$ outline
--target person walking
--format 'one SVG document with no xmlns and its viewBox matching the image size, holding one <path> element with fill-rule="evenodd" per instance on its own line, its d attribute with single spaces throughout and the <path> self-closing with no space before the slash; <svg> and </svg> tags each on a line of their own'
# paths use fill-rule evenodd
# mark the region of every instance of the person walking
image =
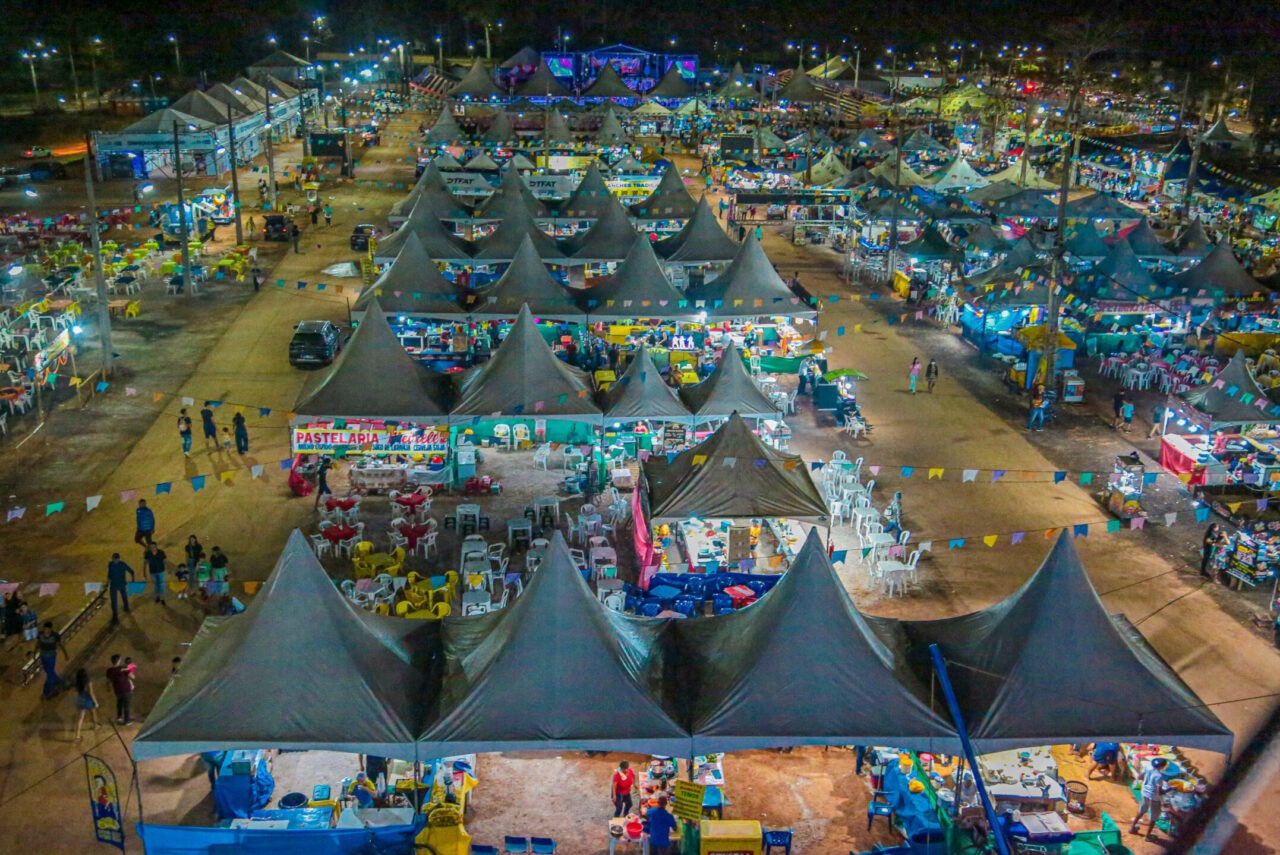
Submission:
<svg viewBox="0 0 1280 855">
<path fill-rule="evenodd" d="M 318 226 L 320 210 L 318 206 L 312 206 L 310 210 L 311 225 Z"/>
<path fill-rule="evenodd" d="M 149 546 L 144 558 L 145 567 L 154 585 L 155 601 L 160 604 L 165 604 L 165 583 L 167 554 L 156 544 L 152 542 Z"/>
<path fill-rule="evenodd" d="M 69 656 L 59 633 L 55 631 L 51 621 L 45 621 L 35 639 L 35 646 L 32 655 L 37 656 L 46 676 L 42 694 L 45 699 L 52 698 L 61 689 L 62 681 L 56 672 L 57 653 L 60 648 L 65 656 Z"/>
<path fill-rule="evenodd" d="M 636 772 L 630 769 L 628 761 L 622 760 L 612 776 L 611 783 L 611 791 L 614 808 L 614 818 L 624 817 L 630 814 L 633 805 L 632 794 L 637 788 Z"/>
<path fill-rule="evenodd" d="M 325 220 L 326 227 L 330 227 L 332 224 L 332 220 L 333 210 L 330 204 L 326 203 L 323 209 L 323 213 Z"/>
<path fill-rule="evenodd" d="M 300 253 L 299 244 L 301 232 L 296 223 L 291 224 L 289 233 L 295 255 Z"/>
<path fill-rule="evenodd" d="M 910 393 L 914 395 L 917 394 L 917 387 L 922 368 L 918 357 L 913 357 L 909 370 L 909 385 Z"/>
<path fill-rule="evenodd" d="M 754 230 L 754 235 L 757 241 L 757 242 L 762 241 L 763 235 L 763 230 L 761 225 L 757 225 Z"/>
<path fill-rule="evenodd" d="M 1044 427 L 1045 415 L 1044 409 L 1046 400 L 1043 386 L 1038 384 L 1033 392 L 1030 403 L 1030 411 L 1026 430 L 1043 431 Z"/>
<path fill-rule="evenodd" d="M 1221 538 L 1221 529 L 1217 523 L 1211 523 L 1205 531 L 1202 542 L 1200 569 L 1200 575 L 1209 578 L 1213 578 L 1208 568 L 1214 556 L 1214 552 L 1220 544 Z"/>
<path fill-rule="evenodd" d="M 1119 430 L 1122 423 L 1122 411 L 1126 398 L 1126 394 L 1124 390 L 1118 390 L 1113 397 L 1112 403 L 1113 405 L 1113 430 Z"/>
<path fill-rule="evenodd" d="M 1164 424 L 1165 410 L 1164 405 L 1158 404 L 1154 406 L 1152 414 L 1152 425 L 1148 435 L 1148 439 L 1153 439 L 1160 435 Z"/>
<path fill-rule="evenodd" d="M 332 465 L 332 461 L 327 455 L 323 455 L 320 460 L 317 468 L 316 479 L 316 498 L 314 507 L 318 509 L 322 497 L 332 495 L 332 491 L 327 482 L 327 473 Z"/>
<path fill-rule="evenodd" d="M 1121 416 L 1123 423 L 1121 428 L 1123 432 L 1130 433 L 1132 428 L 1132 423 L 1135 411 L 1135 406 L 1131 400 L 1126 399 L 1121 408 Z"/>
<path fill-rule="evenodd" d="M 249 216 L 246 224 L 249 240 L 254 240 L 256 236 L 256 224 L 253 216 Z"/>
<path fill-rule="evenodd" d="M 1141 781 L 1139 809 L 1131 824 L 1130 833 L 1137 834 L 1140 820 L 1145 816 L 1147 817 L 1147 837 L 1152 838 L 1155 822 L 1160 810 L 1160 796 L 1167 787 L 1163 773 L 1168 764 L 1168 760 L 1162 757 L 1157 757 L 1151 760 L 1149 767 L 1143 775 Z"/>
<path fill-rule="evenodd" d="M 136 521 L 135 542 L 140 545 L 148 545 L 153 542 L 153 535 L 155 531 L 156 523 L 153 511 L 148 507 L 145 499 L 140 499 L 135 514 Z"/>
<path fill-rule="evenodd" d="M 738 242 L 741 243 L 745 241 L 746 229 L 744 225 L 738 225 Z"/>
<path fill-rule="evenodd" d="M 199 414 L 202 420 L 202 430 L 207 449 L 212 440 L 215 450 L 217 445 L 217 429 L 214 419 L 214 413 L 212 408 L 210 402 L 206 401 Z"/>
<path fill-rule="evenodd" d="M 81 730 L 87 712 L 92 715 L 92 726 L 96 730 L 98 726 L 96 710 L 98 705 L 91 681 L 85 668 L 80 668 L 75 672 L 74 681 L 76 692 L 75 704 L 78 711 L 79 711 L 73 740 L 77 742 L 81 740 Z"/>
<path fill-rule="evenodd" d="M 256 267 L 252 274 L 252 284 L 254 292 L 259 292 L 261 283 L 260 272 Z"/>
<path fill-rule="evenodd" d="M 108 590 L 112 614 L 111 625 L 118 624 L 117 595 L 123 603 L 123 607 L 126 614 L 130 612 L 128 597 L 128 580 L 136 577 L 132 568 L 120 558 L 120 553 L 113 553 L 107 567 L 108 585 Z"/>
<path fill-rule="evenodd" d="M 925 376 L 928 392 L 932 394 L 939 375 L 939 368 L 936 359 L 931 358 L 925 370 Z"/>
<path fill-rule="evenodd" d="M 106 678 L 112 688 L 116 701 L 116 720 L 120 725 L 132 723 L 131 712 L 131 700 L 135 685 L 134 675 L 136 671 L 136 667 L 131 658 L 124 658 L 119 654 L 113 654 L 110 659 L 111 664 L 106 670 Z"/>
<path fill-rule="evenodd" d="M 235 442 L 237 452 L 242 455 L 248 453 L 249 449 L 249 440 L 247 432 L 247 425 L 243 413 L 237 412 L 233 418 L 233 422 Z"/>
<path fill-rule="evenodd" d="M 187 415 L 187 410 L 183 407 L 177 419 L 177 428 L 180 436 L 182 448 L 184 456 L 190 457 L 190 452 L 192 444 L 192 419 Z"/>
</svg>

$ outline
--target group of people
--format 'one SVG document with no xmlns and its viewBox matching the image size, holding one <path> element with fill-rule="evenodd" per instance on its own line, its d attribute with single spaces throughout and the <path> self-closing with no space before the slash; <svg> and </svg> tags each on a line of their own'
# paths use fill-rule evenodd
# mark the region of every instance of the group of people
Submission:
<svg viewBox="0 0 1280 855">
<path fill-rule="evenodd" d="M 643 818 L 645 830 L 649 836 L 649 850 L 652 855 L 671 855 L 673 848 L 671 833 L 677 829 L 676 820 L 668 810 L 668 799 L 664 796 L 658 796 L 656 806 L 649 807 L 645 812 Z M 624 818 L 631 815 L 633 804 L 633 793 L 638 793 L 639 787 L 635 770 L 631 769 L 628 761 L 622 760 L 613 774 L 611 780 L 611 799 L 614 806 L 614 818 Z"/>
<path fill-rule="evenodd" d="M 232 427 L 223 426 L 219 438 L 219 430 L 214 418 L 213 402 L 206 401 L 199 413 L 202 421 L 202 430 L 206 448 L 212 446 L 214 451 L 218 450 L 220 443 L 222 451 L 229 453 L 233 446 L 238 454 L 243 455 L 249 452 L 249 440 L 246 420 L 242 412 L 238 411 L 232 416 Z M 190 457 L 193 441 L 193 422 L 186 407 L 182 407 L 177 418 L 177 427 L 184 456 Z"/>
<path fill-rule="evenodd" d="M 919 381 L 922 374 L 925 380 L 927 391 L 933 393 L 939 374 L 939 368 L 935 359 L 931 358 L 926 366 L 922 365 L 919 357 L 913 357 L 908 374 L 909 390 L 912 395 L 917 394 Z"/>
</svg>

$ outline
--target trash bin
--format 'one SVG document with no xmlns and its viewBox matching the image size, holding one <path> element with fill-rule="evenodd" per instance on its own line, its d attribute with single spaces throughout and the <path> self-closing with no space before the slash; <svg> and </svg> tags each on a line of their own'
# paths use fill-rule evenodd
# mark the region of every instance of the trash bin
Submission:
<svg viewBox="0 0 1280 855">
<path fill-rule="evenodd" d="M 278 806 L 281 809 L 299 809 L 307 806 L 308 800 L 307 796 L 300 792 L 293 792 L 285 795 L 279 799 Z"/>
<path fill-rule="evenodd" d="M 1067 811 L 1076 814 L 1083 814 L 1087 798 L 1088 788 L 1087 784 L 1079 781 L 1067 781 L 1064 785 L 1064 794 Z"/>
</svg>

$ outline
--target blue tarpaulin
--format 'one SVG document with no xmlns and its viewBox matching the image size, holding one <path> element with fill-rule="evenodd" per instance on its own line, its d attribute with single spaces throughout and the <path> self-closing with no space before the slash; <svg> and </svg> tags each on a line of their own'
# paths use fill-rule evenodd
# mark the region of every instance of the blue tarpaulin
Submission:
<svg viewBox="0 0 1280 855">
<path fill-rule="evenodd" d="M 415 827 L 411 825 L 361 829 L 289 830 L 263 830 L 154 825 L 138 823 L 137 832 L 149 855 L 214 855 L 227 852 L 281 855 L 354 855 L 371 850 L 365 849 L 372 843 L 380 851 L 388 853 L 411 853 Z"/>
</svg>

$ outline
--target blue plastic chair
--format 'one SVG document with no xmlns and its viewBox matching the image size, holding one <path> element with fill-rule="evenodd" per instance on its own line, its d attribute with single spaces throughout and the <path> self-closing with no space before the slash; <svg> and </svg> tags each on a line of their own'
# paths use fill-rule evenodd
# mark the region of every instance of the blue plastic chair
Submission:
<svg viewBox="0 0 1280 855">
<path fill-rule="evenodd" d="M 499 850 L 494 846 L 474 844 L 472 843 L 470 849 L 471 855 L 499 855 Z"/>
<path fill-rule="evenodd" d="M 793 827 L 783 830 L 767 830 L 763 832 L 764 855 L 770 855 L 774 847 L 782 848 L 787 855 L 790 855 L 794 828 Z"/>
<path fill-rule="evenodd" d="M 662 610 L 661 604 L 655 603 L 645 603 L 641 606 L 640 615 L 647 617 L 657 617 Z"/>
<path fill-rule="evenodd" d="M 890 825 L 892 825 L 892 818 L 894 811 L 892 805 L 879 799 L 886 794 L 882 791 L 876 791 L 873 795 L 872 799 L 868 804 L 867 812 L 868 822 L 867 829 L 870 831 L 875 818 L 882 816 L 886 818 Z"/>
<path fill-rule="evenodd" d="M 643 602 L 641 597 L 634 594 L 629 593 L 625 595 L 624 608 L 625 611 L 635 613 L 641 608 Z"/>
<path fill-rule="evenodd" d="M 731 614 L 737 611 L 733 606 L 722 606 L 713 608 L 713 615 L 717 616 Z"/>
<path fill-rule="evenodd" d="M 503 853 L 513 853 L 516 855 L 522 855 L 529 852 L 529 840 L 525 837 L 505 836 Z"/>
<path fill-rule="evenodd" d="M 697 615 L 699 602 L 689 597 L 682 597 L 675 599 L 672 606 L 673 610 L 688 617 L 693 617 Z"/>
<path fill-rule="evenodd" d="M 557 845 L 555 840 L 550 838 L 535 837 L 531 837 L 531 847 L 533 855 L 553 855 L 556 851 Z"/>
<path fill-rule="evenodd" d="M 757 598 L 764 596 L 770 590 L 770 586 L 766 583 L 760 580 L 753 580 L 746 585 L 756 594 Z"/>
<path fill-rule="evenodd" d="M 718 614 L 721 609 L 727 608 L 732 609 L 734 606 L 734 601 L 731 595 L 720 592 L 711 594 L 711 600 L 714 612 Z"/>
</svg>

